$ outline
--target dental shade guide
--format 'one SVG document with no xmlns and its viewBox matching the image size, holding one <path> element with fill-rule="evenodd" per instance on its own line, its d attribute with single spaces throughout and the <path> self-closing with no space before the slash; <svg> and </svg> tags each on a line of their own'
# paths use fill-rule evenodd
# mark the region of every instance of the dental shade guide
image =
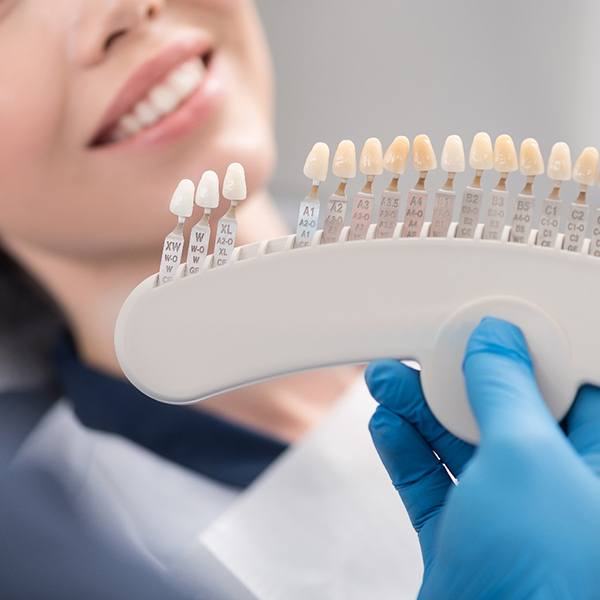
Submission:
<svg viewBox="0 0 600 600">
<path fill-rule="evenodd" d="M 184 242 L 184 225 L 187 218 L 191 217 L 193 211 L 194 195 L 195 186 L 191 180 L 183 179 L 178 185 L 171 199 L 170 206 L 170 212 L 179 218 L 177 224 L 174 230 L 167 235 L 164 241 L 160 267 L 157 279 L 158 284 L 165 284 L 172 281 L 180 265 L 183 252 Z"/>
<path fill-rule="evenodd" d="M 210 217 L 212 210 L 218 207 L 220 194 L 219 189 L 219 181 L 217 173 L 213 171 L 206 171 L 202 176 L 195 193 L 195 201 L 196 205 L 203 209 L 203 215 L 200 221 L 191 229 L 185 273 L 187 275 L 192 275 L 199 272 L 204 261 L 207 258 L 211 235 Z"/>
<path fill-rule="evenodd" d="M 474 137 L 470 152 L 469 163 L 471 168 L 475 171 L 475 175 L 471 184 L 465 188 L 456 233 L 456 237 L 463 238 L 473 238 L 475 234 L 475 229 L 479 222 L 480 209 L 483 197 L 483 190 L 481 186 L 481 179 L 484 171 L 492 169 L 494 165 L 494 159 L 492 143 L 489 135 L 484 132 L 479 132 Z"/>
<path fill-rule="evenodd" d="M 518 194 L 514 208 L 510 241 L 516 243 L 527 243 L 529 239 L 534 219 L 534 210 L 535 198 L 533 186 L 535 177 L 544 173 L 544 162 L 537 141 L 532 138 L 527 138 L 522 142 L 520 150 L 520 161 L 519 159 L 521 173 L 526 177 L 526 182 L 521 192 Z"/>
<path fill-rule="evenodd" d="M 391 173 L 392 177 L 388 185 L 382 193 L 377 223 L 374 234 L 374 238 L 391 238 L 397 225 L 401 201 L 401 195 L 398 189 L 398 184 L 400 176 L 405 172 L 410 148 L 410 143 L 407 137 L 403 136 L 397 136 L 388 148 L 384 156 L 383 162 L 385 170 Z"/>
<path fill-rule="evenodd" d="M 566 143 L 562 142 L 558 142 L 553 145 L 548 162 L 547 169 L 547 175 L 553 182 L 553 187 L 550 194 L 542 203 L 540 218 L 540 225 L 537 238 L 537 244 L 546 247 L 554 247 L 560 228 L 562 202 L 560 196 L 561 187 L 562 183 L 571 179 L 572 173 L 572 169 L 570 149 Z"/>
<path fill-rule="evenodd" d="M 237 234 L 237 218 L 236 214 L 238 204 L 245 199 L 247 194 L 244 167 L 238 163 L 231 163 L 228 168 L 223 183 L 223 188 L 222 193 L 224 198 L 230 201 L 230 208 L 218 222 L 214 259 L 215 266 L 221 266 L 229 263 L 232 259 L 235 247 L 235 243 Z"/>
<path fill-rule="evenodd" d="M 496 138 L 494 146 L 494 169 L 500 174 L 499 179 L 492 191 L 486 218 L 484 222 L 483 239 L 499 241 L 501 239 L 504 229 L 508 207 L 508 192 L 506 186 L 506 182 L 510 173 L 518 170 L 518 162 L 516 150 L 512 138 L 506 134 L 502 134 Z"/>
<path fill-rule="evenodd" d="M 401 232 L 401 237 L 419 237 L 422 233 L 428 201 L 428 193 L 425 186 L 426 180 L 428 173 L 437 168 L 437 160 L 432 146 L 428 136 L 422 134 L 415 137 L 413 144 L 413 166 L 415 170 L 419 172 L 419 177 L 414 187 L 409 192 L 407 202 L 407 207 Z"/>
<path fill-rule="evenodd" d="M 441 167 L 447 174 L 447 179 L 443 186 L 436 192 L 435 196 L 434 205 L 429 233 L 429 237 L 446 237 L 451 223 L 456 197 L 456 193 L 454 189 L 454 179 L 457 173 L 465 171 L 465 160 L 463 143 L 461 138 L 457 135 L 450 135 L 447 138 L 442 151 L 441 162 Z"/>
<path fill-rule="evenodd" d="M 600 296 L 600 247 L 598 210 L 592 214 L 591 238 L 578 241 L 572 250 L 564 233 L 557 233 L 554 245 L 539 245 L 540 230 L 531 227 L 525 241 L 516 243 L 512 225 L 505 225 L 498 239 L 484 239 L 490 211 L 474 229 L 473 237 L 457 238 L 458 222 L 450 223 L 445 237 L 430 236 L 432 224 L 426 221 L 416 235 L 404 235 L 404 223 L 397 223 L 391 235 L 376 237 L 381 221 L 369 225 L 365 238 L 347 243 L 348 227 L 340 231 L 339 241 L 324 243 L 322 230 L 315 232 L 308 246 L 296 247 L 296 235 L 236 247 L 228 264 L 221 266 L 209 255 L 198 273 L 192 274 L 181 267 L 170 282 L 160 282 L 154 274 L 134 289 L 120 310 L 115 333 L 115 348 L 123 371 L 135 386 L 154 399 L 173 404 L 188 404 L 239 387 L 292 372 L 391 357 L 416 360 L 421 365 L 423 386 L 430 408 L 443 425 L 464 440 L 477 442 L 478 430 L 467 401 L 461 364 L 469 335 L 485 315 L 506 319 L 521 327 L 527 337 L 541 390 L 556 420 L 565 416 L 581 383 L 600 384 L 600 371 L 596 363 L 600 343 L 592 325 L 597 319 L 597 300 Z M 597 153 L 587 149 L 581 162 L 572 169 L 576 179 L 586 189 L 597 179 Z M 503 182 L 515 165 L 496 140 L 494 166 Z M 227 196 L 241 196 L 243 172 L 236 167 L 230 175 Z M 562 148 L 561 163 L 548 169 L 552 181 L 567 180 L 567 165 Z M 540 168 L 525 151 L 521 168 L 527 183 Z M 423 184 L 423 173 L 435 168 L 428 148 L 424 164 L 422 155 L 413 161 Z M 453 162 L 442 152 L 442 168 L 460 170 L 460 160 Z M 383 161 L 392 177 L 400 172 L 399 163 L 391 170 L 389 161 Z M 582 209 L 581 197 L 571 209 Z M 353 174 L 350 167 L 336 177 Z M 529 199 L 533 205 L 532 187 L 527 187 Z M 417 191 L 426 199 L 425 186 Z M 511 145 L 503 138 L 504 149 Z"/>
<path fill-rule="evenodd" d="M 580 252 L 584 243 L 588 220 L 588 216 L 589 208 L 586 202 L 588 187 L 594 183 L 598 169 L 599 154 L 597 149 L 593 147 L 586 147 L 579 156 L 573 168 L 573 178 L 580 186 L 580 190 L 576 201 L 570 205 L 567 218 L 564 246 L 566 250 L 573 252 Z"/>
<path fill-rule="evenodd" d="M 330 152 L 328 146 L 321 142 L 314 145 L 305 162 L 304 171 L 305 176 L 312 180 L 311 190 L 308 195 L 301 203 L 299 213 L 296 232 L 295 248 L 309 246 L 318 227 L 318 221 L 320 208 L 319 193 L 319 187 L 321 183 L 327 179 Z"/>
<path fill-rule="evenodd" d="M 332 169 L 332 174 L 340 179 L 336 190 L 329 199 L 327 213 L 323 226 L 323 232 L 321 238 L 321 243 L 332 243 L 337 242 L 340 238 L 346 216 L 348 202 L 347 189 L 348 181 L 356 176 L 356 152 L 354 143 L 349 140 L 343 140 L 338 146 L 333 160 Z"/>
<path fill-rule="evenodd" d="M 355 197 L 352 209 L 350 227 L 347 240 L 352 241 L 365 239 L 371 222 L 372 213 L 374 201 L 373 184 L 375 176 L 383 174 L 383 152 L 380 140 L 376 138 L 370 138 L 366 140 L 361 153 L 359 164 L 360 171 L 366 178 L 365 182 L 361 190 Z"/>
</svg>

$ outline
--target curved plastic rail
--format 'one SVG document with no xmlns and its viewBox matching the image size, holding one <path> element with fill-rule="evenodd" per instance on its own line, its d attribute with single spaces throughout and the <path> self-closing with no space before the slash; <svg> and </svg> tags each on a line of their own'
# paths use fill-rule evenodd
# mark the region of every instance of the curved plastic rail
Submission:
<svg viewBox="0 0 600 600">
<path fill-rule="evenodd" d="M 460 365 L 469 334 L 484 315 L 508 319 L 523 328 L 533 355 L 538 382 L 556 419 L 564 417 L 579 386 L 585 382 L 600 384 L 599 341 L 600 259 L 589 255 L 589 239 L 579 254 L 561 250 L 562 236 L 558 237 L 556 249 L 534 246 L 537 231 L 532 231 L 528 245 L 509 243 L 510 227 L 505 228 L 502 242 L 481 240 L 481 224 L 474 239 L 454 239 L 455 223 L 446 238 L 428 238 L 428 223 L 419 238 L 399 238 L 400 223 L 391 239 L 373 239 L 373 225 L 366 240 L 345 242 L 346 228 L 337 244 L 320 244 L 321 231 L 316 234 L 310 247 L 294 249 L 294 236 L 238 247 L 230 264 L 214 268 L 209 256 L 200 274 L 183 276 L 157 288 L 155 275 L 145 280 L 133 291 L 122 307 L 115 331 L 116 352 L 124 372 L 134 385 L 156 400 L 178 404 L 191 403 L 231 389 L 292 372 L 387 357 L 416 360 L 421 364 L 424 390 L 434 414 L 450 430 L 467 441 L 477 441 L 478 431 L 467 402 Z"/>
</svg>

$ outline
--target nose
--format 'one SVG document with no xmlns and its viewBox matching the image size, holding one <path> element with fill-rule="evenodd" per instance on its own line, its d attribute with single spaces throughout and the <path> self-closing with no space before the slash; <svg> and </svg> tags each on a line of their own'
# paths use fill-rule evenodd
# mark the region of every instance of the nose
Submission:
<svg viewBox="0 0 600 600">
<path fill-rule="evenodd" d="M 77 17 L 71 21 L 71 25 L 74 29 L 69 37 L 75 42 L 72 55 L 76 62 L 81 66 L 92 66 L 103 61 L 115 45 L 123 38 L 141 29 L 160 16 L 164 8 L 165 0 L 83 0 Z"/>
</svg>

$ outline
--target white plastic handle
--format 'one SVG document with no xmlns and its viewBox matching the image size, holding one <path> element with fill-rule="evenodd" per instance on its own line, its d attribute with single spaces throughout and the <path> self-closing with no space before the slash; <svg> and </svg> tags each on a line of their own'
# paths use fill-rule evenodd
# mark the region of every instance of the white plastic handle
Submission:
<svg viewBox="0 0 600 600">
<path fill-rule="evenodd" d="M 427 223 L 420 238 L 371 239 L 320 245 L 320 231 L 310 247 L 293 249 L 294 236 L 237 248 L 232 263 L 213 269 L 210 256 L 202 272 L 155 288 L 156 275 L 142 282 L 125 302 L 118 319 L 115 335 L 117 356 L 127 377 L 143 392 L 160 401 L 178 404 L 191 403 L 228 390 L 291 372 L 388 357 L 417 360 L 421 364 L 424 391 L 433 412 L 448 429 L 465 440 L 476 441 L 479 434 L 465 395 L 461 364 L 468 336 L 482 317 L 488 315 L 508 319 L 523 328 L 532 352 L 538 380 L 547 403 L 558 420 L 566 414 L 580 383 L 600 383 L 598 334 L 595 330 L 600 296 L 600 259 L 587 255 L 589 241 L 580 254 L 533 245 L 537 233 L 533 230 L 529 245 L 473 239 L 427 238 Z M 502 238 L 508 240 L 510 232 L 507 227 Z M 480 226 L 475 238 L 482 238 Z"/>
</svg>

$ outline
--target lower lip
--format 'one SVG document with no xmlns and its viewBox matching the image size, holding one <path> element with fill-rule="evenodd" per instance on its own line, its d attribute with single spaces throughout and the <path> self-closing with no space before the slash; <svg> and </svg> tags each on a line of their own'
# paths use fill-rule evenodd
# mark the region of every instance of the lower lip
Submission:
<svg viewBox="0 0 600 600">
<path fill-rule="evenodd" d="M 142 149 L 162 146 L 176 140 L 199 127 L 210 119 L 219 104 L 224 92 L 222 81 L 218 73 L 217 56 L 213 55 L 202 82 L 196 90 L 178 106 L 175 111 L 162 118 L 155 124 L 122 141 L 108 144 L 95 149 L 102 152 L 132 149 Z"/>
</svg>

